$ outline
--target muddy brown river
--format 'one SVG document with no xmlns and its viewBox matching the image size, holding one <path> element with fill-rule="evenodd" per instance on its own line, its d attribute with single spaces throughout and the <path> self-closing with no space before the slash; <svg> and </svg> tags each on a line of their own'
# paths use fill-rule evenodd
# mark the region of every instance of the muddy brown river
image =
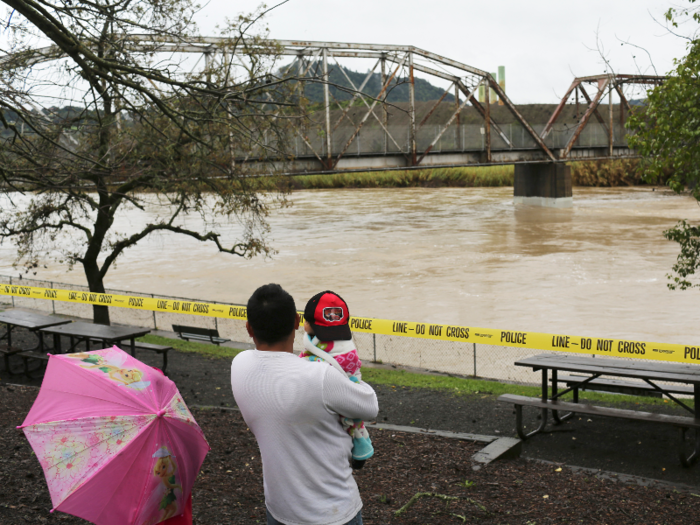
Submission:
<svg viewBox="0 0 700 525">
<path fill-rule="evenodd" d="M 172 234 L 154 236 L 127 252 L 107 277 L 108 288 L 239 303 L 244 302 L 256 287 L 267 282 L 279 282 L 294 296 L 300 309 L 311 294 L 332 288 L 347 300 L 352 314 L 391 319 L 692 344 L 700 344 L 699 317 L 700 291 L 668 291 L 666 275 L 676 258 L 678 246 L 664 239 L 661 232 L 683 218 L 698 221 L 700 209 L 694 200 L 662 189 L 642 188 L 597 189 L 575 187 L 573 208 L 555 209 L 513 204 L 512 188 L 409 188 L 405 189 L 356 189 L 303 191 L 292 194 L 293 207 L 275 212 L 270 220 L 272 245 L 279 251 L 273 258 L 247 260 L 216 252 L 214 247 Z M 157 213 L 157 206 L 144 211 L 131 211 L 118 219 L 119 232 L 131 233 Z M 65 267 L 54 263 L 34 277 L 83 285 L 82 271 L 67 272 Z M 15 249 L 6 243 L 0 247 L 0 274 L 17 276 L 11 265 Z M 238 227 L 227 227 L 228 240 L 233 242 Z M 188 217 L 188 225 L 199 223 L 198 217 Z"/>
</svg>

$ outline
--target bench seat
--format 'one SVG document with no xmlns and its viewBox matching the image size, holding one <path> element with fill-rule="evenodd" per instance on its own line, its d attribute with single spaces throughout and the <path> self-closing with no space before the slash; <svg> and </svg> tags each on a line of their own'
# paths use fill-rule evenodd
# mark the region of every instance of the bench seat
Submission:
<svg viewBox="0 0 700 525">
<path fill-rule="evenodd" d="M 231 340 L 220 337 L 218 330 L 205 328 L 177 325 L 172 325 L 173 331 L 177 333 L 180 338 L 188 341 L 190 340 L 206 342 L 218 345 L 229 341 Z"/>
<path fill-rule="evenodd" d="M 700 429 L 700 419 L 696 419 L 692 417 L 670 415 L 615 408 L 597 406 L 570 402 L 546 400 L 531 397 L 508 394 L 499 395 L 498 401 L 510 403 L 521 406 L 525 405 L 540 408 L 561 411 L 566 411 L 597 416 L 614 417 L 625 419 L 640 421 L 648 421 L 688 428 L 695 428 Z"/>
<path fill-rule="evenodd" d="M 168 363 L 168 352 L 174 348 L 172 346 L 160 345 L 149 343 L 137 341 L 135 343 L 135 350 L 143 350 L 150 351 L 162 354 L 163 358 L 163 364 L 161 369 L 164 374 L 166 374 L 167 367 Z"/>
<path fill-rule="evenodd" d="M 22 358 L 24 365 L 24 374 L 28 377 L 26 378 L 32 379 L 31 373 L 38 370 L 45 368 L 48 363 L 49 359 L 48 355 L 45 351 L 41 352 L 36 350 L 27 350 L 16 353 L 16 355 Z M 39 367 L 34 370 L 30 370 L 29 363 L 32 359 L 40 362 Z"/>
<path fill-rule="evenodd" d="M 5 345 L 4 347 L 0 347 L 0 352 L 3 356 L 5 366 L 6 370 L 9 375 L 15 374 L 11 371 L 10 362 L 10 357 L 18 354 L 22 352 L 23 350 L 19 348 L 11 347 L 9 348 Z"/>
<path fill-rule="evenodd" d="M 574 400 L 578 400 L 578 390 L 601 391 L 643 396 L 658 397 L 662 397 L 663 394 L 647 383 L 638 381 L 628 381 L 619 379 L 597 378 L 589 381 L 583 384 L 590 376 L 561 376 L 557 378 L 557 383 L 563 383 L 574 390 Z M 693 387 L 674 384 L 660 386 L 667 392 L 672 394 L 693 395 L 694 391 Z"/>
<path fill-rule="evenodd" d="M 497 401 L 514 404 L 516 411 L 516 429 L 520 438 L 524 440 L 533 435 L 540 432 L 545 428 L 547 419 L 547 409 L 555 413 L 561 411 L 595 416 L 612 417 L 630 420 L 656 423 L 674 426 L 681 429 L 681 442 L 680 459 L 683 466 L 689 466 L 697 460 L 698 454 L 697 447 L 689 457 L 684 452 L 685 434 L 688 429 L 700 430 L 700 419 L 692 417 L 662 414 L 584 404 L 554 400 L 545 400 L 538 398 L 509 394 L 500 395 Z M 542 409 L 542 417 L 539 427 L 527 434 L 523 429 L 522 406 L 529 406 Z"/>
</svg>

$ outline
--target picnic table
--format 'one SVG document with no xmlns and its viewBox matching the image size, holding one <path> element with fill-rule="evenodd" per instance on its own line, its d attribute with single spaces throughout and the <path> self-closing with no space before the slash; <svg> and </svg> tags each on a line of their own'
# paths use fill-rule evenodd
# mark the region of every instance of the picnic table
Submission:
<svg viewBox="0 0 700 525">
<path fill-rule="evenodd" d="M 66 349 L 66 353 L 73 352 L 78 345 L 84 342 L 86 351 L 90 351 L 91 342 L 97 342 L 102 345 L 100 349 L 115 345 L 122 347 L 121 343 L 128 340 L 130 344 L 129 348 L 131 355 L 135 355 L 136 344 L 135 339 L 149 333 L 150 329 L 142 327 L 124 326 L 112 326 L 82 322 L 75 322 L 67 325 L 49 327 L 42 329 L 43 333 L 53 335 L 54 342 L 53 353 L 63 353 L 61 341 L 62 336 L 70 338 L 70 346 Z"/>
<path fill-rule="evenodd" d="M 0 339 L 1 340 L 5 339 L 7 342 L 6 348 L 0 348 L 0 353 L 3 353 L 5 368 L 8 374 L 12 374 L 10 366 L 9 357 L 13 355 L 19 354 L 27 349 L 12 348 L 12 330 L 16 327 L 26 328 L 38 336 L 39 341 L 37 347 L 33 350 L 43 349 L 43 334 L 41 330 L 49 327 L 71 323 L 72 320 L 49 315 L 45 315 L 14 309 L 12 309 L 0 312 L 0 323 L 6 324 L 6 332 Z"/>
<path fill-rule="evenodd" d="M 546 353 L 516 361 L 515 366 L 528 367 L 541 372 L 541 398 L 536 398 L 507 394 L 500 396 L 499 401 L 513 404 L 516 409 L 516 429 L 520 437 L 524 440 L 544 430 L 547 423 L 547 415 L 550 410 L 555 423 L 560 423 L 577 413 L 672 425 L 681 429 L 681 447 L 679 455 L 682 465 L 689 466 L 697 460 L 700 453 L 700 366 L 685 364 L 638 359 L 630 360 L 573 355 Z M 642 388 L 652 390 L 667 397 L 690 413 L 692 417 L 688 417 L 582 404 L 578 402 L 578 390 L 588 387 L 593 390 L 597 381 L 602 385 L 612 384 L 619 391 L 628 390 L 635 393 Z M 530 406 L 541 409 L 541 419 L 539 427 L 527 433 L 523 427 L 522 406 Z M 694 448 L 690 454 L 685 453 L 685 436 L 688 429 L 695 429 Z M 693 395 L 694 404 L 692 408 L 677 397 L 679 393 Z M 563 402 L 560 397 L 574 391 L 574 402 Z M 562 371 L 580 374 L 578 376 L 562 378 L 558 374 Z M 559 382 L 567 383 L 569 387 L 559 391 Z M 603 380 L 604 376 L 625 379 Z M 548 375 L 551 370 L 551 396 Z"/>
</svg>

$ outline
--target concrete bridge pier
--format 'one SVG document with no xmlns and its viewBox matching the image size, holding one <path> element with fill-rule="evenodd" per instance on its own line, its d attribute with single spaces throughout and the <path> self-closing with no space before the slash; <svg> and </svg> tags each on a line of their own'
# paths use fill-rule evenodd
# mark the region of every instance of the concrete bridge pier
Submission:
<svg viewBox="0 0 700 525">
<path fill-rule="evenodd" d="M 573 204 L 571 171 L 569 166 L 563 163 L 537 163 L 515 164 L 514 183 L 514 204 L 526 204 L 550 207 L 571 207 Z"/>
</svg>

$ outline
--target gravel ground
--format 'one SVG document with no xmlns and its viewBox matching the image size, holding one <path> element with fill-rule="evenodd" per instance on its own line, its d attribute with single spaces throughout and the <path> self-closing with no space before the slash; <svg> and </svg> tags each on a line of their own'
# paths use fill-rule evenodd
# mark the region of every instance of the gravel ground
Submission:
<svg viewBox="0 0 700 525">
<path fill-rule="evenodd" d="M 476 443 L 375 429 L 372 437 L 378 453 L 355 475 L 363 500 L 363 519 L 367 525 L 444 523 L 515 524 L 529 525 L 545 523 L 629 524 L 646 523 L 684 524 L 697 523 L 700 498 L 691 492 L 673 490 L 667 487 L 643 487 L 624 484 L 555 465 L 547 465 L 522 459 L 496 461 L 474 472 L 470 458 L 480 448 Z M 194 524 L 203 525 L 265 523 L 260 456 L 254 438 L 237 411 L 218 409 L 208 410 L 194 409 L 193 413 L 208 439 L 212 449 L 206 459 L 193 491 Z M 37 393 L 37 388 L 0 386 L 0 524 L 83 524 L 88 522 L 59 512 L 50 513 L 51 503 L 41 470 L 22 433 L 13 428 L 21 423 Z"/>
</svg>

